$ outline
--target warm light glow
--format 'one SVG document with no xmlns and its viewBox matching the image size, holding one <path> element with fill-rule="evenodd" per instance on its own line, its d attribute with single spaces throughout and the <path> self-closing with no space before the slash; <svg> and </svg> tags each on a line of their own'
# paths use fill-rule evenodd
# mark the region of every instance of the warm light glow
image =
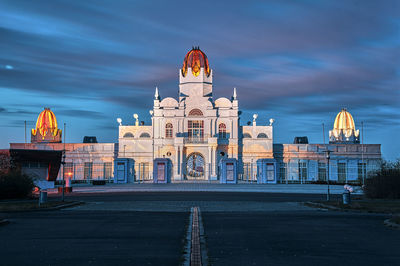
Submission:
<svg viewBox="0 0 400 266">
<path fill-rule="evenodd" d="M 201 68 L 204 68 L 204 71 L 207 76 L 211 75 L 210 74 L 210 69 L 207 57 L 204 52 L 202 52 L 198 47 L 193 49 L 187 53 L 184 59 L 182 70 L 182 75 L 185 76 L 187 75 L 188 68 L 191 68 L 193 76 L 197 76 L 201 73 Z"/>
<path fill-rule="evenodd" d="M 52 111 L 48 108 L 45 108 L 39 115 L 36 124 L 36 128 L 32 130 L 32 135 L 35 136 L 39 131 L 39 133 L 42 137 L 44 139 L 46 135 L 50 133 L 53 136 L 55 136 L 61 132 L 58 128 L 56 117 Z"/>
<path fill-rule="evenodd" d="M 355 126 L 354 121 L 352 116 L 346 109 L 342 109 L 338 114 L 336 117 L 333 128 L 339 130 L 355 130 Z"/>
</svg>

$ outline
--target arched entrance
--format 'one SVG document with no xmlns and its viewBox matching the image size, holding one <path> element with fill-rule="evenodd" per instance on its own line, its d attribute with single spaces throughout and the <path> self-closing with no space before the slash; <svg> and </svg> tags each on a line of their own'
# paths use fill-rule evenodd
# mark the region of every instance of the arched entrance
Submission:
<svg viewBox="0 0 400 266">
<path fill-rule="evenodd" d="M 190 154 L 189 155 L 186 160 L 186 170 L 187 178 L 190 179 L 204 178 L 205 166 L 205 161 L 203 155 L 199 153 L 195 152 Z"/>
</svg>

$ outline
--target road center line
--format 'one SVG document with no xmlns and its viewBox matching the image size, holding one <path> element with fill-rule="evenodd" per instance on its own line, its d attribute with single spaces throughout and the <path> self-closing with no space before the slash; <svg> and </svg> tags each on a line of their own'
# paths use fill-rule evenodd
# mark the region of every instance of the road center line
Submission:
<svg viewBox="0 0 400 266">
<path fill-rule="evenodd" d="M 200 233 L 199 220 L 199 208 L 197 207 L 193 207 L 193 211 L 192 214 L 193 218 L 192 221 L 191 244 L 190 261 L 190 265 L 193 266 L 200 266 L 202 265 L 201 256 Z"/>
</svg>

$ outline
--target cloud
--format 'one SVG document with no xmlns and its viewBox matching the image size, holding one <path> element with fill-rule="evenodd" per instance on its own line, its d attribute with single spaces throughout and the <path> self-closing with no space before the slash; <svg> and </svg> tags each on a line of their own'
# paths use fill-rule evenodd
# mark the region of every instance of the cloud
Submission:
<svg viewBox="0 0 400 266">
<path fill-rule="evenodd" d="M 43 106 L 57 106 L 56 115 L 67 116 L 69 124 L 76 123 L 83 130 L 90 131 L 117 114 L 146 113 L 152 106 L 154 87 L 158 86 L 162 97 L 178 97 L 178 72 L 185 54 L 193 45 L 199 45 L 207 55 L 214 73 L 214 98 L 232 96 L 233 87 L 237 87 L 240 107 L 246 115 L 256 112 L 275 117 L 282 126 L 280 138 L 293 138 L 285 132 L 292 132 L 294 125 L 303 124 L 309 129 L 314 124 L 330 121 L 342 107 L 347 107 L 356 118 L 393 131 L 398 117 L 391 115 L 399 113 L 400 61 L 400 38 L 398 33 L 400 24 L 400 2 L 396 1 L 304 1 L 230 2 L 203 1 L 202 5 L 210 8 L 198 8 L 172 0 L 166 7 L 164 1 L 80 1 L 1 1 L 0 6 L 0 35 L 4 41 L 0 42 L 0 99 L 2 123 L 11 125 L 17 116 L 37 117 L 36 109 Z M 82 116 L 97 122 L 81 123 Z M 108 130 L 104 139 L 113 139 L 114 135 Z M 12 94 L 3 92 L 2 88 L 16 91 Z"/>
<path fill-rule="evenodd" d="M 57 115 L 61 115 L 78 118 L 89 119 L 102 119 L 106 117 L 102 112 L 93 111 L 87 110 L 57 110 Z"/>
</svg>

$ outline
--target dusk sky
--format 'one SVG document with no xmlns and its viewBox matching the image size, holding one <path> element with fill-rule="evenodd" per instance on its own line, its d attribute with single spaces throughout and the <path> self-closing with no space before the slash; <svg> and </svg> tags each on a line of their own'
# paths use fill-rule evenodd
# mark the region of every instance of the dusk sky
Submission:
<svg viewBox="0 0 400 266">
<path fill-rule="evenodd" d="M 10 142 L 24 142 L 24 119 L 28 126 L 27 135 L 30 142 L 30 131 L 43 107 L 50 107 L 55 114 L 60 126 L 67 124 L 67 142 L 82 142 L 83 136 L 97 136 L 98 142 L 117 142 L 118 132 L 117 117 L 121 117 L 124 124 L 134 124 L 133 113 L 138 113 L 140 120 L 150 123 L 149 111 L 152 107 L 155 87 L 159 87 L 161 97 L 178 97 L 179 69 L 187 52 L 195 45 L 206 53 L 213 71 L 214 97 L 231 97 L 234 86 L 237 90 L 242 125 L 249 121 L 254 113 L 259 113 L 257 124 L 265 126 L 270 118 L 274 118 L 274 143 L 292 143 L 295 136 L 308 136 L 310 143 L 323 143 L 321 123 L 325 123 L 325 142 L 337 114 L 344 107 L 354 116 L 356 127 L 361 130 L 361 122 L 364 121 L 364 143 L 382 144 L 383 159 L 393 160 L 400 157 L 400 1 L 152 1 L 37 1 L 3 1 L 0 7 L 0 148 L 8 148 Z"/>
</svg>

